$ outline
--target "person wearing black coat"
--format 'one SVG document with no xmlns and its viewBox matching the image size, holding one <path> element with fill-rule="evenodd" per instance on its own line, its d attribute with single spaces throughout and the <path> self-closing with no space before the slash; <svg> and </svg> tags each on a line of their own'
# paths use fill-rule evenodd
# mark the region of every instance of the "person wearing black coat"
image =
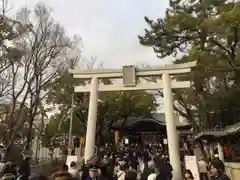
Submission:
<svg viewBox="0 0 240 180">
<path fill-rule="evenodd" d="M 143 168 L 141 175 L 140 180 L 147 180 L 149 175 L 152 173 L 153 173 L 153 169 L 149 168 L 148 166 L 148 162 L 150 158 L 149 157 L 146 153 L 144 153 L 141 158 L 142 158 L 142 162 L 144 167 Z"/>
<path fill-rule="evenodd" d="M 158 168 L 159 173 L 157 177 L 156 176 L 156 180 L 171 180 L 172 178 L 172 169 L 173 171 L 171 164 L 168 163 L 166 159 L 160 158 L 159 157 L 155 159 L 155 163 L 157 170 Z"/>
<path fill-rule="evenodd" d="M 212 177 L 211 175 L 211 180 L 230 180 L 230 178 L 224 173 L 225 171 L 225 167 L 224 163 L 220 160 L 219 159 L 215 159 L 211 162 L 210 166 L 210 170 Z"/>
</svg>

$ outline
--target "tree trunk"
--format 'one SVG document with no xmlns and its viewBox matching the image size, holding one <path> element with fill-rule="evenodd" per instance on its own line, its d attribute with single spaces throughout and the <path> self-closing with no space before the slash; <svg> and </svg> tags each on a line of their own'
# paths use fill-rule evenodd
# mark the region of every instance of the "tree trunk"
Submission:
<svg viewBox="0 0 240 180">
<path fill-rule="evenodd" d="M 32 116 L 30 119 L 28 131 L 27 138 L 26 147 L 25 145 L 25 150 L 29 151 L 31 147 L 32 137 L 32 130 L 34 118 Z"/>
<path fill-rule="evenodd" d="M 8 158 L 9 152 L 11 148 L 11 146 L 7 146 L 3 151 L 2 155 L 3 154 L 1 161 L 1 162 L 6 163 Z"/>
</svg>

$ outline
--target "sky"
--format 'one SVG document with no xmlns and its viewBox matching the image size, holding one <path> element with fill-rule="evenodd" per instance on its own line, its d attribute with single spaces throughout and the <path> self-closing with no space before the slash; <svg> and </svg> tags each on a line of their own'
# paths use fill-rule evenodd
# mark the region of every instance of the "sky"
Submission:
<svg viewBox="0 0 240 180">
<path fill-rule="evenodd" d="M 70 35 L 76 34 L 81 35 L 83 47 L 83 52 L 86 57 L 97 57 L 97 61 L 103 63 L 105 67 L 112 67 L 117 68 L 122 66 L 135 64 L 156 65 L 164 64 L 172 62 L 171 57 L 163 59 L 158 59 L 153 51 L 151 47 L 145 47 L 139 44 L 138 35 L 144 35 L 144 29 L 148 27 L 144 20 L 144 16 L 147 16 L 151 19 L 156 19 L 160 17 L 164 17 L 165 11 L 168 6 L 168 0 L 41 0 L 53 9 L 53 17 L 64 26 Z M 34 0 L 9 0 L 13 7 L 13 11 L 23 6 L 33 7 L 38 1 Z"/>
</svg>

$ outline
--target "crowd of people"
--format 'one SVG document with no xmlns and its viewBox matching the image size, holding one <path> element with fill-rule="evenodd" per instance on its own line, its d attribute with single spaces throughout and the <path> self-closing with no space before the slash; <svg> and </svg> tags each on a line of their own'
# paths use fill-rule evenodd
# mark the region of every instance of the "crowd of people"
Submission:
<svg viewBox="0 0 240 180">
<path fill-rule="evenodd" d="M 136 145 L 133 147 L 127 147 L 120 149 L 116 149 L 113 151 L 101 151 L 96 155 L 86 161 L 83 159 L 79 162 L 72 161 L 68 164 L 61 165 L 63 166 L 54 172 L 48 177 L 42 172 L 43 175 L 31 176 L 28 165 L 29 159 L 27 158 L 24 160 L 22 165 L 18 168 L 15 163 L 9 162 L 5 163 L 0 169 L 0 180 L 25 180 L 29 179 L 44 180 L 115 180 L 172 180 L 172 167 L 169 161 L 167 151 L 159 150 L 159 146 L 147 146 L 143 148 Z M 210 163 L 206 163 L 202 157 L 199 161 L 200 180 L 230 180 L 225 173 L 224 163 L 216 157 Z M 185 168 L 183 161 L 182 166 L 183 175 L 182 179 L 189 180 L 195 180 L 191 170 Z"/>
<path fill-rule="evenodd" d="M 157 151 L 154 151 L 154 153 L 148 149 L 144 149 L 138 150 L 129 148 L 125 148 L 113 153 L 108 153 L 104 152 L 103 154 L 100 153 L 97 157 L 93 157 L 87 161 L 82 160 L 82 162 L 71 162 L 69 166 L 65 165 L 58 171 L 52 174 L 51 180 L 113 180 L 172 180 L 172 167 L 170 163 L 167 155 Z M 202 158 L 199 162 L 200 174 L 200 180 L 230 180 L 228 176 L 225 174 L 225 170 L 224 163 L 220 160 L 218 158 L 214 158 L 210 163 L 206 163 Z M 194 180 L 194 177 L 190 169 L 185 169 L 183 164 L 183 175 L 182 179 L 189 180 Z"/>
<path fill-rule="evenodd" d="M 17 165 L 17 164 L 10 161 L 9 161 L 5 163 L 1 162 L 0 165 L 0 179 L 3 180 L 28 180 L 30 176 L 30 159 L 29 157 L 25 157 L 20 165 Z"/>
</svg>

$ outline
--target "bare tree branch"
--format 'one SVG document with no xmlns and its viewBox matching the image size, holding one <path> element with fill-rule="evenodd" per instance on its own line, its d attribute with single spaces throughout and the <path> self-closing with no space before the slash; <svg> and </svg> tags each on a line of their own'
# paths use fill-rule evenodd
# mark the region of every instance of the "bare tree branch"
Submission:
<svg viewBox="0 0 240 180">
<path fill-rule="evenodd" d="M 30 31 L 26 31 L 17 38 L 13 39 L 13 47 L 16 48 L 20 52 L 20 56 L 13 56 L 9 62 L 8 66 L 5 66 L 1 63 L 0 67 L 3 73 L 0 74 L 0 98 L 4 95 L 8 96 L 8 102 L 10 106 L 6 121 L 7 127 L 6 151 L 10 148 L 19 130 L 27 123 L 28 125 L 28 129 L 26 149 L 30 148 L 32 132 L 33 127 L 40 131 L 43 131 L 37 127 L 35 122 L 39 121 L 39 113 L 42 109 L 45 99 L 49 92 L 51 92 L 56 79 L 61 71 L 68 69 L 68 65 L 71 65 L 73 58 L 66 58 L 72 56 L 78 47 L 79 39 L 71 38 L 67 36 L 63 27 L 52 19 L 50 10 L 43 3 L 37 4 L 32 12 L 26 8 L 22 8 L 17 14 L 17 21 L 23 27 L 26 25 Z M 35 20 L 34 23 L 30 22 L 33 16 Z M 41 119 L 43 125 L 43 114 L 41 114 Z M 33 26 L 27 26 L 29 24 L 34 24 Z"/>
</svg>

